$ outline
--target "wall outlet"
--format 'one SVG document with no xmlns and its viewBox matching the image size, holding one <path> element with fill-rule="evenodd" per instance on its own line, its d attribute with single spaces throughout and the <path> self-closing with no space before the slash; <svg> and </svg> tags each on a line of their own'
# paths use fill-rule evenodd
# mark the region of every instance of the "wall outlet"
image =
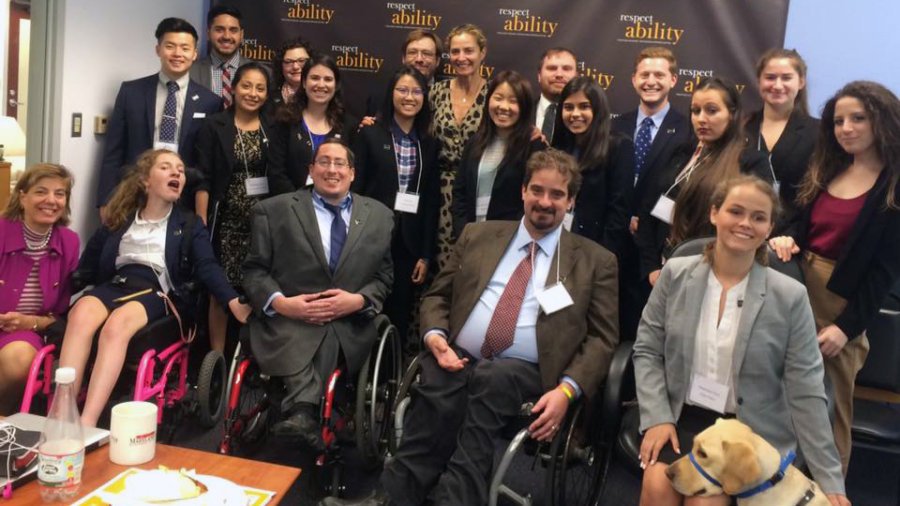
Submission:
<svg viewBox="0 0 900 506">
<path fill-rule="evenodd" d="M 102 135 L 107 133 L 108 119 L 106 116 L 95 116 L 94 121 L 94 135 Z"/>
<path fill-rule="evenodd" d="M 81 137 L 82 131 L 82 113 L 73 113 L 72 116 L 71 133 L 71 137 Z"/>
</svg>

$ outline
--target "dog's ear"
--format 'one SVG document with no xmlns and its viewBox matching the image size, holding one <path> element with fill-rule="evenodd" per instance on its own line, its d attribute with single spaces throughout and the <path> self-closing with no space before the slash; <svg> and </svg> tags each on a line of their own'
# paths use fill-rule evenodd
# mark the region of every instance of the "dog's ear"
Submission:
<svg viewBox="0 0 900 506">
<path fill-rule="evenodd" d="M 722 441 L 722 446 L 725 463 L 720 478 L 724 492 L 729 495 L 734 495 L 744 490 L 748 485 L 758 482 L 761 469 L 754 448 L 749 443 L 742 441 Z"/>
</svg>

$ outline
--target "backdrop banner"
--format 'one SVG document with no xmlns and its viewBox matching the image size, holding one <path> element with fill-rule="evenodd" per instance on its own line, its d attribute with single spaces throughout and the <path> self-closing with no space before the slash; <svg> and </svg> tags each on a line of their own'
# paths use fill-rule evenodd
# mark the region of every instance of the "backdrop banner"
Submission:
<svg viewBox="0 0 900 506">
<path fill-rule="evenodd" d="M 756 59 L 769 47 L 780 47 L 784 40 L 789 0 L 423 0 L 404 2 L 368 0 L 223 0 L 241 9 L 245 31 L 244 55 L 268 62 L 284 40 L 299 36 L 309 41 L 314 49 L 334 55 L 342 72 L 345 100 L 350 111 L 359 116 L 367 98 L 375 90 L 380 94 L 388 78 L 401 62 L 400 48 L 409 30 L 420 28 L 433 30 L 443 39 L 453 26 L 471 22 L 482 28 L 488 38 L 487 55 L 480 72 L 489 79 L 498 69 L 517 70 L 530 78 L 537 94 L 536 78 L 540 55 L 548 48 L 560 46 L 572 49 L 577 56 L 579 72 L 596 80 L 608 93 L 614 114 L 634 109 L 638 102 L 630 82 L 635 56 L 646 46 L 659 45 L 670 47 L 679 61 L 678 80 L 672 95 L 673 106 L 686 113 L 691 92 L 702 78 L 719 74 L 735 81 L 745 101 L 745 110 L 760 107 L 754 70 Z M 445 50 L 440 70 L 444 77 L 453 75 Z"/>
</svg>

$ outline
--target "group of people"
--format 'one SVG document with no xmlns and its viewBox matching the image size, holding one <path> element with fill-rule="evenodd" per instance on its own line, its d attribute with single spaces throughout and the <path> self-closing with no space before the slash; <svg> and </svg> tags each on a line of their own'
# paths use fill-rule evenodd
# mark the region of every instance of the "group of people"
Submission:
<svg viewBox="0 0 900 506">
<path fill-rule="evenodd" d="M 763 109 L 747 113 L 735 85 L 722 77 L 707 78 L 694 89 L 688 117 L 673 108 L 668 95 L 677 81 L 677 61 L 669 48 L 649 47 L 637 54 L 632 79 L 639 107 L 614 117 L 602 87 L 577 73 L 576 55 L 566 48 L 548 48 L 537 64 L 538 97 L 527 77 L 513 71 L 499 71 L 488 81 L 481 74 L 488 38 L 473 24 L 456 26 L 443 41 L 428 30 L 411 30 L 401 49 L 401 64 L 357 118 L 345 108 L 337 62 L 299 38 L 285 42 L 270 65 L 243 59 L 241 15 L 233 6 L 216 5 L 206 17 L 210 54 L 197 62 L 197 32 L 187 21 L 167 17 L 156 30 L 160 72 L 121 85 L 110 121 L 96 197 L 102 223 L 78 260 L 79 238 L 67 228 L 73 177 L 62 165 L 35 164 L 19 180 L 0 225 L 0 409 L 9 413 L 46 329 L 68 312 L 59 365 L 75 367 L 81 385 L 95 334 L 100 334 L 81 421 L 96 425 L 123 366 L 127 344 L 139 329 L 173 309 L 195 311 L 187 283 L 198 279 L 209 292 L 208 331 L 212 348 L 222 350 L 234 322 L 248 326 L 252 351 L 263 373 L 281 378 L 285 388 L 275 434 L 321 451 L 318 404 L 326 376 L 340 362 L 356 373 L 376 339 L 372 318 L 384 311 L 404 336 L 407 355 L 426 350 L 399 451 L 385 468 L 379 489 L 360 504 L 468 504 L 485 504 L 495 437 L 526 401 L 534 401 L 533 438 L 552 440 L 572 403 L 597 395 L 618 340 L 634 340 L 644 475 L 641 504 L 728 504 L 727 497 L 683 498 L 669 485 L 664 468 L 716 417 L 738 417 L 785 453 L 799 446 L 810 471 L 834 505 L 848 505 L 842 481 L 849 462 L 854 380 L 869 351 L 865 333 L 900 273 L 900 100 L 876 82 L 852 81 L 830 98 L 817 121 L 806 105 L 806 64 L 795 50 L 766 51 L 756 68 Z M 782 262 L 799 255 L 806 286 L 766 267 L 770 248 Z M 669 258 L 679 243 L 712 236 L 703 255 Z M 91 288 L 68 309 L 74 270 Z M 828 424 L 824 374 L 834 387 L 835 423 Z M 435 79 L 444 52 L 453 70 L 452 79 Z"/>
</svg>

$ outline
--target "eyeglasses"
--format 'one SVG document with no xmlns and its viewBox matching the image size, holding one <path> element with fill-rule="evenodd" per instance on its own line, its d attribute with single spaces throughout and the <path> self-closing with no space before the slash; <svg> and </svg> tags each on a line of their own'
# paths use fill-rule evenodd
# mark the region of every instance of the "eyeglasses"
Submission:
<svg viewBox="0 0 900 506">
<path fill-rule="evenodd" d="M 345 168 L 349 166 L 347 160 L 339 159 L 330 159 L 324 158 L 315 160 L 316 165 L 322 168 L 330 168 L 341 169 Z"/>
<path fill-rule="evenodd" d="M 398 87 L 393 90 L 402 96 L 408 96 L 411 94 L 415 97 L 423 97 L 424 91 L 420 88 L 416 88 Z"/>
<path fill-rule="evenodd" d="M 301 66 L 305 65 L 305 64 L 308 60 L 308 58 L 298 58 L 296 59 L 284 59 L 282 63 L 283 63 L 284 66 L 293 66 L 294 64 L 298 64 Z"/>
<path fill-rule="evenodd" d="M 425 50 L 408 49 L 406 52 L 406 56 L 412 58 L 421 56 L 422 58 L 429 59 L 433 59 L 436 57 L 436 53 L 431 51 Z"/>
</svg>

